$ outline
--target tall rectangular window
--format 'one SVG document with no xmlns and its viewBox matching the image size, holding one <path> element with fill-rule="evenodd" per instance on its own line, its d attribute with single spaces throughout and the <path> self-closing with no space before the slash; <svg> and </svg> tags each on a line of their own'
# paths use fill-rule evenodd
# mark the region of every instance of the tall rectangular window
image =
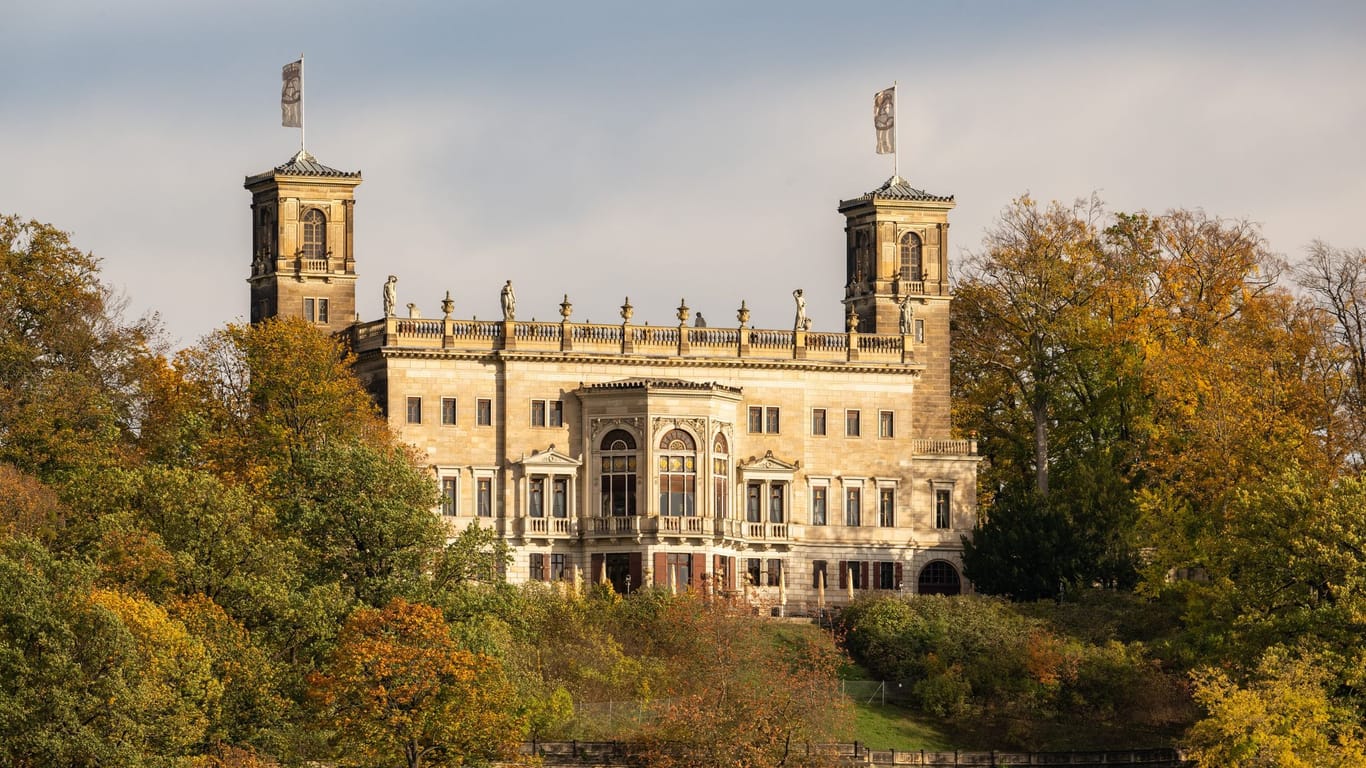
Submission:
<svg viewBox="0 0 1366 768">
<path fill-rule="evenodd" d="M 531 426 L 540 427 L 546 426 L 546 400 L 531 400 Z"/>
<path fill-rule="evenodd" d="M 880 589 L 889 590 L 897 588 L 895 576 L 895 562 L 876 562 L 875 588 Z"/>
<path fill-rule="evenodd" d="M 756 586 L 761 585 L 761 576 L 762 562 L 760 558 L 746 558 L 747 577 L 750 584 Z"/>
<path fill-rule="evenodd" d="M 303 312 L 304 318 L 307 322 L 312 323 L 316 322 L 315 298 L 303 298 Z"/>
<path fill-rule="evenodd" d="M 829 588 L 831 586 L 828 582 L 827 575 L 827 562 L 823 560 L 815 560 L 813 563 L 813 575 L 812 588 L 817 589 L 823 587 Z"/>
<path fill-rule="evenodd" d="M 824 486 L 814 486 L 812 491 L 811 524 L 823 526 L 827 524 L 827 508 L 828 488 Z"/>
<path fill-rule="evenodd" d="M 786 483 L 774 482 L 769 485 L 769 523 L 780 524 L 786 522 L 785 509 L 785 497 Z"/>
<path fill-rule="evenodd" d="M 925 343 L 925 333 L 924 320 L 920 319 L 916 319 L 914 323 L 914 327 L 915 343 Z"/>
<path fill-rule="evenodd" d="M 748 432 L 753 433 L 762 433 L 763 429 L 763 411 L 762 407 L 753 406 L 748 408 Z"/>
<path fill-rule="evenodd" d="M 859 437 L 861 434 L 861 417 L 860 410 L 846 410 L 846 437 Z"/>
<path fill-rule="evenodd" d="M 692 558 L 690 554 L 686 553 L 669 553 L 666 560 L 668 572 L 672 577 L 673 583 L 677 589 L 683 589 L 689 587 L 692 583 Z"/>
<path fill-rule="evenodd" d="M 879 411 L 879 438 L 893 438 L 895 435 L 894 422 L 894 411 Z"/>
<path fill-rule="evenodd" d="M 812 436 L 826 436 L 826 410 L 823 408 L 812 408 L 811 431 Z"/>
<path fill-rule="evenodd" d="M 780 409 L 777 407 L 767 407 L 765 410 L 765 432 L 771 434 L 776 434 L 780 433 Z"/>
<path fill-rule="evenodd" d="M 768 559 L 767 586 L 774 587 L 780 586 L 782 579 L 782 559 Z"/>
<path fill-rule="evenodd" d="M 862 563 L 859 561 L 849 561 L 845 564 L 847 571 L 847 577 L 852 588 L 857 589 L 864 589 L 868 586 L 863 582 L 862 575 Z"/>
<path fill-rule="evenodd" d="M 552 515 L 556 518 L 562 519 L 567 517 L 568 497 L 568 480 L 565 478 L 554 478 L 552 485 Z"/>
<path fill-rule="evenodd" d="M 406 398 L 407 415 L 407 423 L 414 424 L 420 424 L 422 421 L 422 402 L 421 397 L 413 397 L 411 396 Z"/>
<path fill-rule="evenodd" d="M 441 400 L 441 410 L 442 408 L 441 423 L 444 425 L 455 425 L 457 422 L 457 402 L 456 398 L 450 397 L 443 397 Z"/>
<path fill-rule="evenodd" d="M 559 427 L 563 426 L 563 401 L 559 400 L 548 401 L 548 414 L 547 419 L 549 427 Z"/>
<path fill-rule="evenodd" d="M 762 514 L 763 488 L 762 483 L 752 482 L 747 484 L 746 491 L 746 522 L 757 523 L 762 522 Z"/>
<path fill-rule="evenodd" d="M 951 491 L 947 489 L 937 489 L 935 492 L 935 516 L 934 520 L 935 528 L 940 529 L 947 529 L 951 527 Z"/>
<path fill-rule="evenodd" d="M 566 554 L 552 554 L 550 557 L 550 572 L 549 576 L 551 580 L 564 581 L 568 579 L 568 571 Z"/>
<path fill-rule="evenodd" d="M 329 321 L 329 300 L 326 298 L 319 298 L 317 301 L 317 318 L 316 322 L 320 324 L 327 324 Z"/>
<path fill-rule="evenodd" d="M 545 571 L 545 555 L 540 553 L 533 553 L 530 555 L 529 572 L 530 580 L 535 581 L 544 581 L 546 576 Z"/>
<path fill-rule="evenodd" d="M 492 422 L 492 413 L 491 400 L 482 398 L 477 400 L 476 407 L 476 422 L 478 426 L 490 426 Z"/>
<path fill-rule="evenodd" d="M 544 501 L 545 479 L 539 477 L 530 479 L 528 486 L 528 513 L 530 517 L 539 518 L 544 517 Z"/>
<path fill-rule="evenodd" d="M 492 517 L 492 478 L 478 478 L 477 483 L 476 494 L 477 514 L 481 517 Z"/>
<path fill-rule="evenodd" d="M 861 525 L 861 487 L 851 487 L 846 489 L 845 511 L 846 517 L 846 525 L 852 527 L 857 527 Z"/>
<path fill-rule="evenodd" d="M 895 518 L 895 488 L 881 488 L 879 491 L 879 525 L 882 527 L 893 527 L 896 525 Z"/>
<path fill-rule="evenodd" d="M 457 478 L 451 477 L 446 477 L 441 479 L 441 506 L 442 514 L 446 516 L 456 516 L 458 509 L 458 482 Z"/>
</svg>

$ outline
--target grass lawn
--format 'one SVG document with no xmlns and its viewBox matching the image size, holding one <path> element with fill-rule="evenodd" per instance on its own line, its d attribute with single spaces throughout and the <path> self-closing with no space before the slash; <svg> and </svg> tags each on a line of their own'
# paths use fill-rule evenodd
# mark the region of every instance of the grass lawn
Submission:
<svg viewBox="0 0 1366 768">
<path fill-rule="evenodd" d="M 919 719 L 911 711 L 892 705 L 882 705 L 854 702 L 855 712 L 855 729 L 853 734 L 843 740 L 857 740 L 875 749 L 920 750 L 950 750 L 954 747 L 937 727 Z"/>
</svg>

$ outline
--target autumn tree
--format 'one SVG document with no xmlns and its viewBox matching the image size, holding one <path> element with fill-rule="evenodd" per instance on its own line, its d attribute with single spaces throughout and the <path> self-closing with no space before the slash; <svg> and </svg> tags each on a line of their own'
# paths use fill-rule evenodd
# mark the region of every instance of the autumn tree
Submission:
<svg viewBox="0 0 1366 768">
<path fill-rule="evenodd" d="M 837 670 L 843 657 L 826 633 L 811 631 L 777 633 L 720 604 L 708 605 L 691 593 L 665 601 L 657 626 L 666 675 L 655 717 L 643 732 L 643 756 L 647 765 L 660 767 L 745 768 L 823 763 L 829 757 L 808 751 L 808 745 L 835 740 L 851 714 L 850 704 L 839 692 Z"/>
<path fill-rule="evenodd" d="M 162 609 L 140 596 L 92 588 L 94 573 L 82 563 L 58 559 L 30 540 L 0 538 L 0 762 L 19 768 L 59 765 L 169 766 L 194 752 L 218 703 L 220 689 L 204 647 Z"/>
<path fill-rule="evenodd" d="M 253 325 L 228 325 L 176 356 L 174 370 L 160 372 L 155 392 L 161 419 L 147 431 L 156 440 L 148 446 L 158 454 L 208 466 L 223 476 L 257 489 L 290 473 L 295 464 L 326 443 L 359 441 L 384 446 L 392 440 L 370 397 L 351 370 L 352 357 L 346 353 L 339 340 L 299 319 L 274 318 Z"/>
<path fill-rule="evenodd" d="M 1029 599 L 1050 595 L 1069 584 L 1132 585 L 1134 578 L 1132 472 L 1139 456 L 1134 426 L 1141 418 L 1138 357 L 1125 334 L 1144 308 L 1142 255 L 1109 246 L 1103 234 L 1108 219 L 1097 200 L 1042 207 L 1026 196 L 1009 206 L 984 238 L 984 250 L 972 257 L 957 284 L 953 311 L 956 420 L 960 430 L 978 432 L 989 463 L 983 468 L 983 519 L 966 545 L 965 568 L 978 587 Z M 1001 558 L 1019 558 L 1023 569 L 1009 567 Z M 1024 580 L 1006 581 L 1006 572 Z"/>
<path fill-rule="evenodd" d="M 317 707 L 319 722 L 333 734 L 340 766 L 402 765 L 408 768 L 456 765 L 511 756 L 521 738 L 522 722 L 513 708 L 514 694 L 497 660 L 459 648 L 438 609 L 397 599 L 382 609 L 359 608 L 346 621 L 337 646 L 323 669 L 310 678 L 310 694 Z"/>
<path fill-rule="evenodd" d="M 1324 326 L 1331 343 L 1319 360 L 1323 372 L 1321 394 L 1333 413 L 1328 432 L 1329 446 L 1338 458 L 1338 463 L 1359 471 L 1366 462 L 1366 248 L 1335 248 L 1322 241 L 1314 241 L 1294 272 L 1295 281 L 1324 319 Z"/>
<path fill-rule="evenodd" d="M 154 321 L 123 321 L 121 300 L 100 281 L 97 258 L 74 247 L 68 234 L 46 224 L 3 215 L 0 219 L 0 460 L 45 478 L 78 466 L 117 462 L 139 420 L 140 382 L 151 353 L 148 346 L 155 333 Z"/>
</svg>

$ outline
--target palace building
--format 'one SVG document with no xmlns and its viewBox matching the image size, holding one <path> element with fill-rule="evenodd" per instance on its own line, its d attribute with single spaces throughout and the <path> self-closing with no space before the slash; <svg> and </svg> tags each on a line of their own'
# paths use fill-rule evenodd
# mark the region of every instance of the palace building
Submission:
<svg viewBox="0 0 1366 768">
<path fill-rule="evenodd" d="M 948 218 L 954 198 L 925 193 L 896 176 L 874 190 L 838 203 L 847 235 L 844 333 L 811 332 L 799 290 L 793 328 L 753 329 L 743 303 L 727 327 L 697 327 L 686 304 L 677 308 L 678 326 L 635 325 L 629 300 L 611 325 L 576 322 L 567 297 L 557 323 L 518 320 L 511 282 L 504 286 L 503 320 L 453 318 L 449 296 L 439 317 L 396 316 L 392 280 L 385 286 L 384 317 L 360 320 L 355 296 L 354 193 L 362 175 L 325 166 L 303 151 L 284 164 L 245 180 L 252 197 L 251 318 L 300 317 L 347 339 L 357 356 L 356 369 L 398 435 L 428 458 L 442 495 L 439 513 L 454 532 L 472 523 L 496 529 L 510 545 L 509 581 L 569 580 L 577 573 L 625 592 L 645 584 L 726 592 L 796 614 L 843 603 L 864 589 L 949 594 L 971 589 L 961 576 L 961 539 L 976 523 L 976 441 L 951 436 Z"/>
</svg>

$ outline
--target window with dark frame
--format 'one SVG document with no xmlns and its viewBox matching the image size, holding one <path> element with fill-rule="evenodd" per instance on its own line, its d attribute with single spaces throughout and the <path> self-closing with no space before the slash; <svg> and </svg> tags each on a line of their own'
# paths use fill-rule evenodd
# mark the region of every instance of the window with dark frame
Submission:
<svg viewBox="0 0 1366 768">
<path fill-rule="evenodd" d="M 826 425 L 826 410 L 823 408 L 812 408 L 811 434 L 814 436 L 825 436 L 827 428 Z"/>
<path fill-rule="evenodd" d="M 751 482 L 747 484 L 746 493 L 746 521 L 752 523 L 757 523 L 762 522 L 762 508 L 763 490 L 762 483 L 756 482 Z"/>
<path fill-rule="evenodd" d="M 785 506 L 786 484 L 779 482 L 772 482 L 769 486 L 769 522 L 775 524 L 781 524 L 786 522 Z"/>
<path fill-rule="evenodd" d="M 492 478 L 478 478 L 476 482 L 476 510 L 479 517 L 492 517 Z"/>
<path fill-rule="evenodd" d="M 451 477 L 446 477 L 441 479 L 441 507 L 442 515 L 447 516 L 456 516 L 458 509 L 458 482 L 457 478 Z"/>
<path fill-rule="evenodd" d="M 876 562 L 876 588 L 887 590 L 896 589 L 897 585 L 895 579 L 896 562 Z"/>
<path fill-rule="evenodd" d="M 879 488 L 879 526 L 884 527 L 895 527 L 896 523 L 895 516 L 895 488 Z"/>
<path fill-rule="evenodd" d="M 600 496 L 600 514 L 604 517 L 632 516 L 637 514 L 636 488 L 638 467 L 636 452 L 637 446 L 634 436 L 625 430 L 617 429 L 606 433 L 600 444 L 600 469 L 599 474 Z"/>
<path fill-rule="evenodd" d="M 935 516 L 934 523 L 936 529 L 947 529 L 951 527 L 951 491 L 947 489 L 936 489 L 935 494 Z"/>
<path fill-rule="evenodd" d="M 551 580 L 560 581 L 568 580 L 568 571 L 566 555 L 561 553 L 559 554 L 551 554 L 550 559 L 551 563 L 549 576 Z"/>
<path fill-rule="evenodd" d="M 327 258 L 326 237 L 326 220 L 324 214 L 316 208 L 311 208 L 302 216 L 303 232 L 301 254 L 304 259 L 323 259 Z"/>
<path fill-rule="evenodd" d="M 879 437 L 886 439 L 895 437 L 894 417 L 894 411 L 879 411 Z"/>
<path fill-rule="evenodd" d="M 545 516 L 544 500 L 545 478 L 541 477 L 534 477 L 528 483 L 528 516 L 535 518 L 541 518 Z"/>
<path fill-rule="evenodd" d="M 769 587 L 777 587 L 781 585 L 782 577 L 782 566 L 783 564 L 781 559 L 769 559 L 767 565 L 768 565 L 766 582 Z"/>
<path fill-rule="evenodd" d="M 855 486 L 846 489 L 845 510 L 846 519 L 845 524 L 851 527 L 857 527 L 861 526 L 861 494 L 862 488 Z"/>
<path fill-rule="evenodd" d="M 831 586 L 828 582 L 827 569 L 827 561 L 821 560 L 815 560 L 811 562 L 813 566 L 812 573 L 813 577 L 812 582 L 812 589 L 818 589 L 823 586 L 827 588 Z"/>
<path fill-rule="evenodd" d="M 859 437 L 861 434 L 861 414 L 859 410 L 846 410 L 846 437 Z"/>
<path fill-rule="evenodd" d="M 478 426 L 491 426 L 492 422 L 492 414 L 491 399 L 482 398 L 477 400 L 476 405 L 476 422 Z"/>
<path fill-rule="evenodd" d="M 568 496 L 568 479 L 560 477 L 552 480 L 552 516 L 559 519 L 567 518 Z"/>
<path fill-rule="evenodd" d="M 814 486 L 812 489 L 812 502 L 811 517 L 812 525 L 817 525 L 822 526 L 827 525 L 827 514 L 828 488 L 825 486 Z"/>
<path fill-rule="evenodd" d="M 546 400 L 531 400 L 531 426 L 536 427 L 542 427 L 546 426 Z"/>
<path fill-rule="evenodd" d="M 529 575 L 531 581 L 545 581 L 545 555 L 538 553 L 532 553 L 530 556 L 530 562 Z"/>
<path fill-rule="evenodd" d="M 749 584 L 756 586 L 761 585 L 761 580 L 762 560 L 759 558 L 746 558 L 746 571 Z"/>
<path fill-rule="evenodd" d="M 925 343 L 925 329 L 924 322 L 921 318 L 914 321 L 914 327 L 915 343 Z"/>
<path fill-rule="evenodd" d="M 563 426 L 563 401 L 559 400 L 550 400 L 548 403 L 548 412 L 547 416 L 548 426 L 553 427 L 559 427 Z"/>
<path fill-rule="evenodd" d="M 407 423 L 412 424 L 420 424 L 422 421 L 422 400 L 420 396 L 410 396 L 406 398 L 407 418 Z"/>
<path fill-rule="evenodd" d="M 457 399 L 452 397 L 443 397 L 441 400 L 441 423 L 444 425 L 455 425 L 457 422 Z"/>
<path fill-rule="evenodd" d="M 780 434 L 780 408 L 775 406 L 749 406 L 748 411 L 748 432 L 754 434 Z"/>
</svg>

